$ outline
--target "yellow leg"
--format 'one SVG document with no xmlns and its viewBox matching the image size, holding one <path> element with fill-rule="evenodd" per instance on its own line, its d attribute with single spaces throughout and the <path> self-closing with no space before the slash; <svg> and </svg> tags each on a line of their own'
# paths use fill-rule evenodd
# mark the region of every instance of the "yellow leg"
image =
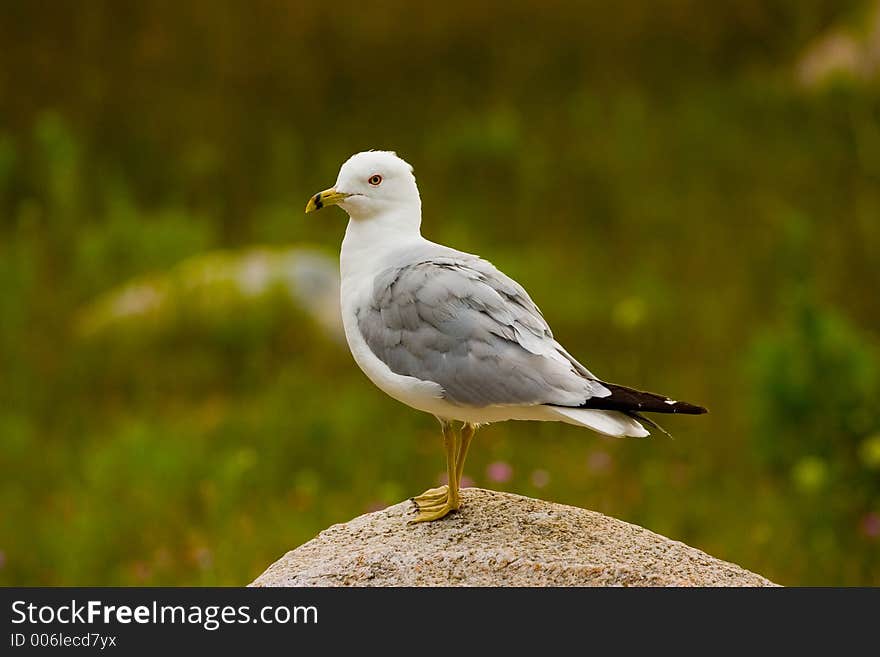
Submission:
<svg viewBox="0 0 880 657">
<path fill-rule="evenodd" d="M 444 484 L 438 487 L 431 488 L 419 495 L 410 499 L 419 507 L 431 506 L 435 505 L 438 501 L 444 501 L 448 495 L 448 486 Z M 445 446 L 448 432 L 453 432 L 454 430 L 452 423 L 438 418 L 443 432 L 444 442 Z"/>
<path fill-rule="evenodd" d="M 464 465 L 467 455 L 469 446 L 476 431 L 476 425 L 469 423 L 464 423 L 461 429 L 460 441 L 458 453 L 456 460 L 456 480 L 459 487 L 460 487 L 464 469 Z"/>
<path fill-rule="evenodd" d="M 457 463 L 460 447 L 458 435 L 451 422 L 441 421 L 447 464 L 448 485 L 427 491 L 413 500 L 416 504 L 418 509 L 418 514 L 410 523 L 423 522 L 437 520 L 460 508 L 459 485 L 458 478 Z"/>
</svg>

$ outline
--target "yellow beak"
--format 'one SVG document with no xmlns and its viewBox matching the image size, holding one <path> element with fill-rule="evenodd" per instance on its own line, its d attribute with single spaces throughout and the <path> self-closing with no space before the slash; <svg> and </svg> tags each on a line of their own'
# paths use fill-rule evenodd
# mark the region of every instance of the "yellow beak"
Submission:
<svg viewBox="0 0 880 657">
<path fill-rule="evenodd" d="M 345 193 L 337 192 L 334 188 L 330 188 L 312 196 L 309 200 L 305 209 L 305 213 L 310 213 L 321 209 L 328 206 L 336 205 L 342 201 L 350 195 Z"/>
</svg>

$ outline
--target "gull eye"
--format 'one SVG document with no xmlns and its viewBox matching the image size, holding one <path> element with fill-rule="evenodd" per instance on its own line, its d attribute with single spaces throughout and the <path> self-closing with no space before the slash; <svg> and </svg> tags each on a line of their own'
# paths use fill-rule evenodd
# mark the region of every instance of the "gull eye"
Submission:
<svg viewBox="0 0 880 657">
<path fill-rule="evenodd" d="M 381 175 L 377 174 L 373 174 L 368 180 L 369 184 L 374 185 L 372 186 L 377 186 L 381 183 L 383 179 Z"/>
</svg>

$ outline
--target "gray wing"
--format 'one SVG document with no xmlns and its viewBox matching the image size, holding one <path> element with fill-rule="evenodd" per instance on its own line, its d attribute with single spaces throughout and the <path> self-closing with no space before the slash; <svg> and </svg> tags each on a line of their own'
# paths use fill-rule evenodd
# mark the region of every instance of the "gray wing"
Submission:
<svg viewBox="0 0 880 657">
<path fill-rule="evenodd" d="M 483 259 L 472 258 L 438 257 L 383 271 L 376 277 L 369 302 L 357 310 L 358 326 L 368 346 L 395 373 L 435 382 L 443 388 L 444 398 L 453 403 L 470 406 L 551 404 L 577 406 L 590 398 L 608 396 L 610 392 L 556 342 L 540 311 L 522 287 Z"/>
</svg>

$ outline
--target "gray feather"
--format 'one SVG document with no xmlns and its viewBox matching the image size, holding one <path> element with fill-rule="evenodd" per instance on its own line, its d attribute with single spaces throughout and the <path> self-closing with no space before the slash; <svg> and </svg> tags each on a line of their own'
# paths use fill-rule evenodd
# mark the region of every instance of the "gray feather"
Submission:
<svg viewBox="0 0 880 657">
<path fill-rule="evenodd" d="M 607 396 L 610 392 L 556 342 L 539 309 L 520 285 L 477 256 L 453 252 L 448 256 L 422 258 L 405 265 L 391 266 L 376 276 L 368 303 L 357 309 L 358 327 L 371 351 L 395 373 L 439 384 L 447 401 L 466 406 L 554 404 L 576 406 L 593 397 Z"/>
</svg>

